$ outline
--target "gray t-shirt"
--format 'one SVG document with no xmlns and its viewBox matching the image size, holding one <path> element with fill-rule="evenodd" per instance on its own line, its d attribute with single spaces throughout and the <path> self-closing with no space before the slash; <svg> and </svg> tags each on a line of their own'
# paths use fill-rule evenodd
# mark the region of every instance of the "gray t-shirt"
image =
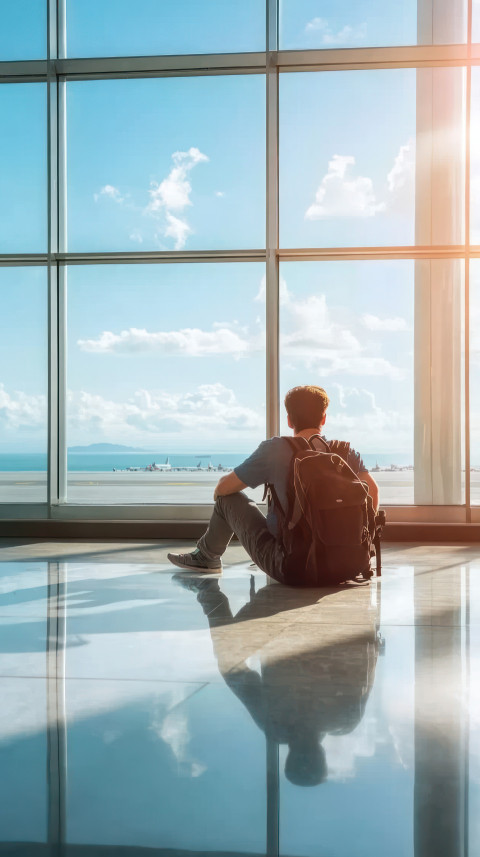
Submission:
<svg viewBox="0 0 480 857">
<path fill-rule="evenodd" d="M 261 443 L 255 451 L 243 462 L 233 469 L 237 476 L 245 485 L 251 488 L 255 488 L 262 484 L 268 483 L 273 485 L 279 501 L 285 512 L 288 506 L 287 485 L 293 451 L 287 440 L 281 437 L 274 437 Z M 367 470 L 359 454 L 350 448 L 347 463 L 357 475 Z M 267 527 L 274 536 L 278 538 L 278 522 L 272 504 L 267 515 Z"/>
</svg>

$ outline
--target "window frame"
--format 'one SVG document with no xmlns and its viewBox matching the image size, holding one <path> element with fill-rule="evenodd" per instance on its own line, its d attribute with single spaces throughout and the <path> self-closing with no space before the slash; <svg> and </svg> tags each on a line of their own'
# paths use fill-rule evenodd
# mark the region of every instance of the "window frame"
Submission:
<svg viewBox="0 0 480 857">
<path fill-rule="evenodd" d="M 0 61 L 0 83 L 46 82 L 47 88 L 48 206 L 48 251 L 42 254 L 0 254 L 0 266 L 46 266 L 48 273 L 48 494 L 46 505 L 0 503 L 0 518 L 50 517 L 58 520 L 103 519 L 207 520 L 212 507 L 208 505 L 77 506 L 65 502 L 67 473 L 66 450 L 66 266 L 130 263 L 220 262 L 263 261 L 266 265 L 266 365 L 267 437 L 279 432 L 279 261 L 390 259 L 463 259 L 465 264 L 465 318 L 464 421 L 465 502 L 458 506 L 388 506 L 389 521 L 407 521 L 480 523 L 480 506 L 471 506 L 470 486 L 469 261 L 480 257 L 480 245 L 470 245 L 470 146 L 471 68 L 480 64 L 480 44 L 472 44 L 472 0 L 468 0 L 467 44 L 279 51 L 279 0 L 265 0 L 266 22 L 265 52 L 253 53 L 66 59 L 66 0 L 48 0 L 47 60 Z M 251 250 L 69 253 L 66 242 L 66 81 L 216 75 L 258 74 L 264 76 L 266 89 L 266 248 Z M 453 67 L 466 69 L 465 212 L 465 245 L 321 248 L 279 248 L 279 76 L 284 72 L 359 70 L 396 68 Z"/>
</svg>

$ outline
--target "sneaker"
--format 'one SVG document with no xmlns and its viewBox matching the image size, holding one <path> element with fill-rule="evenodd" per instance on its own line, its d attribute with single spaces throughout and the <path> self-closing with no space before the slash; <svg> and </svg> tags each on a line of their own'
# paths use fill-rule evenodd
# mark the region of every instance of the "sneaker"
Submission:
<svg viewBox="0 0 480 857">
<path fill-rule="evenodd" d="M 190 570 L 218 572 L 222 570 L 222 562 L 220 558 L 210 560 L 203 556 L 198 548 L 191 553 L 179 554 L 168 553 L 167 557 L 171 563 L 180 568 Z"/>
<path fill-rule="evenodd" d="M 180 571 L 173 574 L 171 579 L 174 583 L 179 585 L 188 590 L 198 594 L 203 590 L 207 592 L 214 591 L 220 592 L 217 579 L 210 576 L 204 576 L 198 573 L 194 575 L 184 571 Z"/>
</svg>

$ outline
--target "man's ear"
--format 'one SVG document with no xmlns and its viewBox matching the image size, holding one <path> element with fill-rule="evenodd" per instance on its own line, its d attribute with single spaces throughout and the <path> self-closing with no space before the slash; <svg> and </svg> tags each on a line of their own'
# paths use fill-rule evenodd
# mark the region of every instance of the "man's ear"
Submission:
<svg viewBox="0 0 480 857">
<path fill-rule="evenodd" d="M 287 421 L 289 428 L 293 429 L 293 427 L 290 416 L 287 413 Z"/>
<path fill-rule="evenodd" d="M 326 413 L 324 413 L 321 424 L 321 426 L 324 426 L 326 421 Z"/>
</svg>

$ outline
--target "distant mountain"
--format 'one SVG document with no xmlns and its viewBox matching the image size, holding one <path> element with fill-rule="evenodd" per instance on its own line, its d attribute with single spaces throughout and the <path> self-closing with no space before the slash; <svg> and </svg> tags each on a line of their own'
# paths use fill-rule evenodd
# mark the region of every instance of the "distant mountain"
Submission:
<svg viewBox="0 0 480 857">
<path fill-rule="evenodd" d="M 95 443 L 84 446 L 76 446 L 68 447 L 68 452 L 80 453 L 92 453 L 139 452 L 145 452 L 144 449 L 117 444 L 105 443 Z"/>
</svg>

